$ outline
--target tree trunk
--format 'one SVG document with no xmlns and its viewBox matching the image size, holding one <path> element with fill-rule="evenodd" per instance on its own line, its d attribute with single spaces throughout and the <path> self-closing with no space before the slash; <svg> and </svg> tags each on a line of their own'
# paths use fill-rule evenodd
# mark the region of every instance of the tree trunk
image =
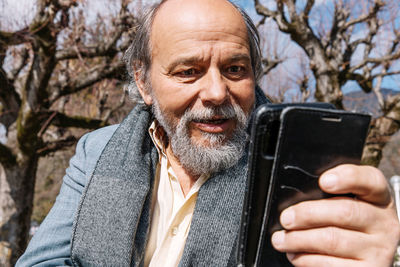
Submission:
<svg viewBox="0 0 400 267">
<path fill-rule="evenodd" d="M 28 239 L 33 202 L 33 198 L 37 161 L 37 157 L 33 156 L 19 161 L 17 165 L 10 167 L 5 167 L 0 164 L 0 265 L 5 267 L 14 266 L 18 258 L 25 250 Z"/>
<path fill-rule="evenodd" d="M 320 71 L 313 71 L 316 82 L 316 89 L 315 96 L 318 101 L 323 102 L 331 103 L 335 105 L 339 109 L 343 109 L 343 97 L 342 93 L 340 89 L 340 84 L 339 84 L 337 75 L 333 74 L 324 73 L 320 73 Z"/>
<path fill-rule="evenodd" d="M 391 111 L 387 115 L 374 119 L 371 124 L 371 127 L 363 153 L 363 164 L 371 165 L 377 167 L 382 159 L 382 152 L 385 146 L 390 140 L 390 139 L 400 128 L 399 119 L 396 111 Z"/>
</svg>

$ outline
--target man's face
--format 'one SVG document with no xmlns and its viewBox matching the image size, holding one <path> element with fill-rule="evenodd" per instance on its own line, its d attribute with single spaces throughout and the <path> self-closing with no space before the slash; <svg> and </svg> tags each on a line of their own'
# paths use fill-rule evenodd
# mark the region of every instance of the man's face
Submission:
<svg viewBox="0 0 400 267">
<path fill-rule="evenodd" d="M 177 128 L 180 121 L 185 112 L 192 112 L 196 113 L 225 106 L 235 106 L 242 110 L 245 115 L 249 114 L 254 104 L 254 90 L 255 82 L 251 62 L 247 31 L 245 24 L 239 12 L 228 3 L 221 0 L 187 0 L 183 1 L 175 0 L 170 0 L 161 7 L 156 16 L 153 23 L 151 36 L 152 54 L 152 64 L 150 70 L 150 75 L 151 92 L 143 93 L 146 104 L 156 104 L 162 115 L 173 129 Z M 186 124 L 187 132 L 193 143 L 203 147 L 216 146 L 210 140 L 210 136 L 218 136 L 223 139 L 229 140 L 234 134 L 235 130 L 238 126 L 237 117 L 223 116 L 221 112 L 213 112 L 211 117 L 204 119 L 193 119 Z"/>
</svg>

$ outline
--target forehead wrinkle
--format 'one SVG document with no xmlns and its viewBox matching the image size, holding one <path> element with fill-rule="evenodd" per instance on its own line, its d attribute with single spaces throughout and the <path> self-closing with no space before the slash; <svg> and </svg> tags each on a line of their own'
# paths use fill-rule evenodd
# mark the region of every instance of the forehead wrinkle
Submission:
<svg viewBox="0 0 400 267">
<path fill-rule="evenodd" d="M 229 42 L 229 40 L 224 39 L 226 38 L 221 38 L 221 35 L 225 36 L 230 39 L 239 39 L 243 41 L 246 45 L 247 48 L 249 46 L 248 42 L 249 42 L 248 38 L 247 29 L 244 33 L 245 37 L 236 33 L 239 31 L 232 31 L 228 27 L 227 30 L 202 29 L 192 30 L 185 32 L 180 31 L 178 32 L 174 32 L 175 36 L 178 36 L 182 34 L 185 35 L 189 32 L 196 36 L 194 37 L 199 40 L 211 41 L 222 42 Z M 187 39 L 187 36 L 180 39 L 183 40 Z"/>
<path fill-rule="evenodd" d="M 188 38 L 192 38 L 199 41 L 222 42 L 220 43 L 227 42 L 231 42 L 233 41 L 242 47 L 244 43 L 247 48 L 249 47 L 249 41 L 248 37 L 247 30 L 243 31 L 243 36 L 236 33 L 239 31 L 231 31 L 220 29 L 222 30 L 206 29 L 190 29 L 183 31 L 182 30 L 176 31 L 175 29 L 171 29 L 167 31 L 165 30 L 161 32 L 162 35 L 172 37 L 174 38 L 165 38 L 164 42 L 174 42 L 174 43 L 188 40 Z M 157 35 L 161 35 L 158 32 Z M 154 44 L 157 45 L 157 43 Z"/>
<path fill-rule="evenodd" d="M 226 34 L 226 32 L 214 31 L 215 34 L 219 33 L 223 33 L 226 37 L 226 38 L 219 36 L 210 36 L 210 32 L 200 31 L 191 32 L 194 38 L 188 37 L 187 32 L 172 33 L 168 33 L 174 35 L 174 38 L 164 38 L 162 43 L 154 42 L 152 49 L 152 54 L 156 55 L 164 51 L 163 47 L 167 44 L 175 46 L 175 47 L 180 44 L 184 44 L 183 49 L 179 51 L 178 57 L 182 55 L 184 58 L 185 54 L 185 51 L 189 51 L 191 54 L 192 48 L 196 48 L 200 45 L 205 44 L 200 53 L 199 51 L 199 55 L 195 55 L 192 57 L 203 57 L 203 54 L 212 52 L 214 45 L 222 45 L 226 43 L 231 47 L 230 49 L 238 51 L 235 54 L 246 54 L 247 51 L 250 58 L 250 49 L 248 39 L 240 38 L 236 35 Z M 200 43 L 194 43 L 191 41 L 196 41 Z M 204 33 L 203 36 L 197 33 Z M 242 52 L 245 48 L 246 52 Z M 208 49 L 212 49 L 209 52 Z"/>
<path fill-rule="evenodd" d="M 247 58 L 250 59 L 250 54 L 249 47 L 240 41 L 236 42 L 227 40 L 220 40 L 221 38 L 216 38 L 212 40 L 194 40 L 197 42 L 194 42 L 184 34 L 182 34 L 182 38 L 177 38 L 173 40 L 167 40 L 159 45 L 156 43 L 153 51 L 153 55 L 157 55 L 166 51 L 162 48 L 168 43 L 176 47 L 181 45 L 181 48 L 175 51 L 174 50 L 172 55 L 177 59 L 173 62 L 185 63 L 204 62 L 208 60 L 210 56 L 214 55 L 214 49 L 217 49 L 220 45 L 228 44 L 228 46 L 224 48 L 225 53 L 221 56 L 225 55 L 233 58 L 234 55 L 241 55 L 241 59 Z M 228 51 L 232 51 L 229 54 Z"/>
</svg>

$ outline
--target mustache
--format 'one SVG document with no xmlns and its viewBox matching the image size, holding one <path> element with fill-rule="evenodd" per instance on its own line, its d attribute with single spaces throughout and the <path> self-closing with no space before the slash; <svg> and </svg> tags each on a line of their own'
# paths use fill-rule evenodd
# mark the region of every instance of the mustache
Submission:
<svg viewBox="0 0 400 267">
<path fill-rule="evenodd" d="M 219 106 L 205 107 L 201 109 L 193 110 L 187 110 L 182 117 L 181 121 L 182 120 L 186 122 L 194 121 L 199 122 L 205 122 L 209 121 L 218 120 L 237 119 L 238 117 L 237 111 L 235 109 L 232 104 L 225 104 L 227 105 Z"/>
</svg>

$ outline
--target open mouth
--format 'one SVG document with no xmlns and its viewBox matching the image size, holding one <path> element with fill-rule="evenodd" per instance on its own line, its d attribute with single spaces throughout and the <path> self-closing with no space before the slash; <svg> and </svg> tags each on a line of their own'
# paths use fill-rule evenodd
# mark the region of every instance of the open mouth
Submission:
<svg viewBox="0 0 400 267">
<path fill-rule="evenodd" d="M 210 119 L 196 119 L 192 120 L 196 128 L 202 131 L 212 133 L 220 133 L 228 131 L 229 129 L 233 127 L 234 122 L 234 118 L 214 118 Z"/>
<path fill-rule="evenodd" d="M 228 121 L 229 119 L 225 118 L 227 119 L 206 119 L 208 120 L 201 119 L 197 120 L 193 120 L 193 122 L 197 123 L 208 124 L 222 124 Z"/>
</svg>

